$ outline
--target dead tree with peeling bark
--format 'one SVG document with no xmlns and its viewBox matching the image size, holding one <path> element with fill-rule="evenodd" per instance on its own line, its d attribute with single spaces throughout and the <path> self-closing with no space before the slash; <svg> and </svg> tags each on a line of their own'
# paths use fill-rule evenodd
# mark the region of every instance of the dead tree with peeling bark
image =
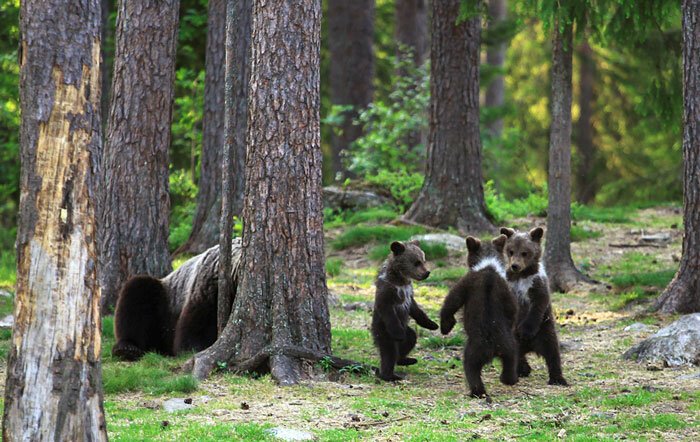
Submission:
<svg viewBox="0 0 700 442">
<path fill-rule="evenodd" d="M 101 152 L 100 89 L 101 6 L 99 0 L 77 1 L 25 0 L 21 7 L 20 97 L 22 110 L 21 133 L 21 190 L 19 228 L 17 243 L 18 258 L 15 321 L 7 369 L 3 422 L 3 441 L 38 440 L 108 440 L 102 403 L 100 303 L 97 270 L 95 196 Z"/>
<path fill-rule="evenodd" d="M 310 362 L 327 356 L 331 364 L 340 367 L 354 362 L 331 357 L 330 326 L 324 263 L 321 174 L 319 69 L 320 57 L 320 2 L 313 0 L 253 0 L 252 12 L 251 67 L 250 83 L 244 206 L 243 253 L 236 277 L 235 299 L 229 319 L 215 344 L 194 356 L 187 366 L 198 379 L 204 378 L 222 361 L 233 370 L 269 372 L 282 385 L 293 384 L 312 373 Z"/>
</svg>

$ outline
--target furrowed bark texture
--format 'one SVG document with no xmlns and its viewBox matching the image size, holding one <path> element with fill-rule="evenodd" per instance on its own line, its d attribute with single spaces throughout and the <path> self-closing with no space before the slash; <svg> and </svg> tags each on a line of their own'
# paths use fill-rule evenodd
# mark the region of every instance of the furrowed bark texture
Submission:
<svg viewBox="0 0 700 442">
<path fill-rule="evenodd" d="M 683 60 L 684 110 L 683 127 L 684 177 L 684 228 L 683 251 L 679 271 L 657 301 L 656 307 L 665 313 L 688 313 L 700 311 L 700 0 L 684 0 L 682 4 Z"/>
<path fill-rule="evenodd" d="M 21 6 L 20 96 L 22 111 L 21 136 L 21 190 L 17 248 L 17 286 L 14 329 L 8 362 L 3 421 L 3 441 L 50 440 L 92 441 L 107 439 L 102 400 L 100 353 L 101 344 L 95 222 L 95 202 L 101 151 L 100 80 L 101 10 L 100 0 L 76 0 L 68 2 L 53 0 L 25 0 Z"/>
<path fill-rule="evenodd" d="M 571 238 L 570 234 L 571 222 L 571 115 L 572 93 L 572 24 L 565 25 L 563 31 L 559 33 L 559 27 L 556 23 L 553 27 L 552 79 L 551 118 L 549 157 L 547 235 L 545 247 L 545 263 L 552 290 L 567 292 L 577 281 L 590 281 L 575 268 L 571 254 Z"/>
<path fill-rule="evenodd" d="M 375 0 L 328 0 L 328 14 L 330 62 L 330 84 L 331 104 L 336 105 L 351 105 L 353 109 L 344 113 L 344 121 L 340 128 L 340 133 L 333 132 L 331 141 L 332 149 L 332 170 L 334 179 L 338 178 L 344 171 L 341 154 L 355 140 L 362 135 L 362 127 L 352 123 L 360 110 L 368 106 L 372 99 L 373 91 L 374 65 L 373 42 Z"/>
<path fill-rule="evenodd" d="M 488 86 L 485 95 L 485 107 L 498 107 L 504 105 L 504 97 L 505 85 L 503 75 L 497 75 Z M 507 0 L 489 0 L 488 7 L 490 22 L 492 26 L 497 25 L 506 19 L 507 11 Z M 487 48 L 486 61 L 489 65 L 499 68 L 503 68 L 506 52 L 507 43 L 503 42 L 494 45 Z M 498 137 L 502 134 L 503 128 L 503 119 L 500 118 L 489 123 L 487 128 L 492 136 Z"/>
<path fill-rule="evenodd" d="M 132 275 L 145 274 L 160 278 L 172 270 L 168 248 L 169 210 L 168 152 L 170 143 L 176 40 L 178 25 L 179 0 L 120 1 L 118 8 L 112 99 L 105 146 L 104 169 L 100 214 L 101 231 L 99 236 L 101 260 L 100 274 L 102 291 L 102 311 L 106 314 L 114 304 L 120 287 Z"/>
<path fill-rule="evenodd" d="M 222 167 L 224 143 L 224 95 L 226 6 L 227 0 L 210 0 L 208 7 L 208 27 L 206 57 L 206 69 L 200 178 L 198 184 L 197 206 L 193 221 L 192 230 L 189 238 L 175 253 L 200 253 L 218 243 L 220 228 L 222 180 Z M 240 214 L 242 194 L 242 185 L 240 195 L 233 205 L 234 214 Z M 242 175 L 242 161 L 241 168 L 234 176 Z"/>
<path fill-rule="evenodd" d="M 291 384 L 308 375 L 312 367 L 301 359 L 281 351 L 269 351 L 270 347 L 278 349 L 290 346 L 297 346 L 324 353 L 330 353 L 330 327 L 324 266 L 319 106 L 320 2 L 313 0 L 255 0 L 252 6 L 252 42 L 248 132 L 242 261 L 232 314 L 220 337 L 212 347 L 196 355 L 193 361 L 193 374 L 199 378 L 206 377 L 218 361 L 228 361 L 233 366 L 252 359 L 256 363 L 245 367 L 264 371 L 268 369 L 281 385 Z"/>
<path fill-rule="evenodd" d="M 493 231 L 494 227 L 486 216 L 481 165 L 481 143 L 479 129 L 479 61 L 481 25 L 478 17 L 456 24 L 455 19 L 459 14 L 460 0 L 432 1 L 431 79 L 430 128 L 425 182 L 420 194 L 405 216 L 408 220 L 442 228 L 454 226 L 464 233 Z"/>
<path fill-rule="evenodd" d="M 593 58 L 593 52 L 588 42 L 584 41 L 578 48 L 578 52 L 580 64 L 579 73 L 579 117 L 576 129 L 578 160 L 575 178 L 577 201 L 584 204 L 590 203 L 594 200 L 597 190 L 595 171 L 597 156 L 594 141 L 594 128 L 592 122 L 595 99 L 594 87 L 595 83 L 595 62 Z"/>
<path fill-rule="evenodd" d="M 232 273 L 229 247 L 231 243 L 234 207 L 242 203 L 244 168 L 246 151 L 247 113 L 250 48 L 251 16 L 251 0 L 227 0 L 226 15 L 226 40 L 225 63 L 226 67 L 225 84 L 225 113 L 224 130 L 225 134 L 222 164 L 222 209 L 220 219 L 219 245 L 224 254 L 219 268 L 217 322 L 219 334 L 224 329 L 230 315 L 231 297 L 234 293 L 231 277 Z"/>
<path fill-rule="evenodd" d="M 396 0 L 395 5 L 395 12 L 396 26 L 395 31 L 396 39 L 398 43 L 412 49 L 414 62 L 418 66 L 422 65 L 425 61 L 429 49 L 428 42 L 428 15 L 427 0 Z"/>
</svg>

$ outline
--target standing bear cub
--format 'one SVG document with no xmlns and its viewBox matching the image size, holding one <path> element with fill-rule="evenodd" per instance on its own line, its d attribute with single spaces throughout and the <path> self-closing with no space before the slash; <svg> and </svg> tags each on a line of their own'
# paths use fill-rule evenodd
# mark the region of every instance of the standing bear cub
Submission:
<svg viewBox="0 0 700 442">
<path fill-rule="evenodd" d="M 548 279 L 541 258 L 541 242 L 544 231 L 539 227 L 531 230 L 527 233 L 508 228 L 501 228 L 500 232 L 508 237 L 504 250 L 507 263 L 507 279 L 519 303 L 517 334 L 520 348 L 519 353 L 518 374 L 523 377 L 529 376 L 531 369 L 526 358 L 527 353 L 534 352 L 544 358 L 548 368 L 550 385 L 568 385 L 562 373 L 559 344 L 555 328 L 555 323 L 551 304 Z"/>
<path fill-rule="evenodd" d="M 381 360 L 378 378 L 387 381 L 395 381 L 403 379 L 394 372 L 395 365 L 414 365 L 418 360 L 407 356 L 416 344 L 417 337 L 415 331 L 408 326 L 409 317 L 413 318 L 419 325 L 430 330 L 436 330 L 439 326 L 430 319 L 413 298 L 412 280 L 425 280 L 430 273 L 425 266 L 425 255 L 416 240 L 405 243 L 396 241 L 391 244 L 391 254 L 382 266 L 376 282 L 376 291 L 371 329 L 374 341 L 379 351 Z"/>
<path fill-rule="evenodd" d="M 470 270 L 450 291 L 444 301 L 440 315 L 441 333 L 448 334 L 457 322 L 454 317 L 458 310 L 464 307 L 464 329 L 468 338 L 464 348 L 463 365 L 471 396 L 476 397 L 486 397 L 486 392 L 481 376 L 482 367 L 498 356 L 502 362 L 501 382 L 511 386 L 518 382 L 517 367 L 517 344 L 514 329 L 517 313 L 517 304 L 507 283 L 502 252 L 507 237 L 502 235 L 484 244 L 479 240 L 470 236 L 466 240 L 468 251 L 468 265 Z"/>
</svg>

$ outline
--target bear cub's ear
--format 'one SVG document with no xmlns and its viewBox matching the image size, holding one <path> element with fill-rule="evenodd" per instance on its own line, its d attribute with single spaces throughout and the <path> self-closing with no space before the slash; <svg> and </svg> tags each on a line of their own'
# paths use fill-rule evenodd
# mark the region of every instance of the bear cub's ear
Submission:
<svg viewBox="0 0 700 442">
<path fill-rule="evenodd" d="M 502 252 L 503 252 L 504 247 L 507 239 L 506 235 L 503 234 L 493 239 L 492 240 L 492 244 L 496 247 L 497 251 Z"/>
<path fill-rule="evenodd" d="M 393 242 L 392 241 L 390 248 L 392 252 L 395 256 L 401 255 L 406 249 L 405 245 L 401 242 L 397 241 Z"/>
<path fill-rule="evenodd" d="M 530 229 L 529 235 L 531 239 L 535 242 L 539 243 L 541 240 L 543 236 L 544 230 L 540 227 L 538 227 L 531 230 Z"/>
<path fill-rule="evenodd" d="M 515 230 L 510 228 L 505 227 L 501 227 L 500 229 L 500 233 L 508 238 L 509 238 L 515 234 Z"/>
<path fill-rule="evenodd" d="M 471 236 L 466 237 L 466 242 L 468 250 L 468 251 L 473 252 L 477 252 L 479 249 L 481 245 L 481 241 L 478 239 Z"/>
</svg>

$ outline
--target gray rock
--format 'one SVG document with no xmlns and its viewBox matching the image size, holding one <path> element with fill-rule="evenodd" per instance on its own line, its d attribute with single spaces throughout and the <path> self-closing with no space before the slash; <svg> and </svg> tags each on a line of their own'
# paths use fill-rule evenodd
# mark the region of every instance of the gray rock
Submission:
<svg viewBox="0 0 700 442">
<path fill-rule="evenodd" d="M 347 311 L 372 311 L 375 303 L 367 301 L 369 302 L 353 302 L 342 304 L 342 308 Z"/>
<path fill-rule="evenodd" d="M 1 319 L 0 320 L 0 328 L 9 328 L 13 327 L 14 322 L 14 318 L 12 314 L 10 314 Z"/>
<path fill-rule="evenodd" d="M 567 341 L 562 341 L 564 340 L 560 341 L 560 348 L 561 352 L 565 353 L 569 352 L 578 351 L 583 349 L 583 345 L 581 342 Z"/>
<path fill-rule="evenodd" d="M 466 251 L 466 246 L 465 239 L 457 235 L 446 233 L 432 233 L 428 234 L 414 235 L 410 240 L 417 240 L 421 243 L 438 244 L 444 245 L 448 250 L 459 251 Z"/>
<path fill-rule="evenodd" d="M 628 350 L 624 353 L 623 357 L 641 362 L 661 363 L 670 367 L 687 365 L 700 363 L 700 312 L 684 316 Z"/>
<path fill-rule="evenodd" d="M 323 196 L 324 206 L 333 209 L 341 210 L 354 209 L 363 209 L 367 208 L 393 204 L 392 200 L 369 191 L 358 191 L 343 189 L 333 186 L 323 188 Z"/>
<path fill-rule="evenodd" d="M 294 441 L 315 440 L 315 436 L 311 433 L 306 431 L 279 427 L 277 427 L 266 430 L 267 433 L 278 439 L 286 441 Z"/>
<path fill-rule="evenodd" d="M 641 236 L 640 240 L 644 243 L 665 244 L 671 242 L 672 238 L 670 233 L 663 232 L 661 233 L 646 235 Z"/>
<path fill-rule="evenodd" d="M 167 412 L 172 412 L 190 409 L 194 407 L 194 405 L 190 403 L 185 403 L 185 398 L 172 398 L 163 402 L 163 409 Z"/>
<path fill-rule="evenodd" d="M 12 293 L 6 290 L 2 289 L 0 289 L 0 297 L 5 297 L 9 298 L 12 297 Z"/>
<path fill-rule="evenodd" d="M 652 327 L 642 323 L 636 322 L 634 323 L 629 325 L 624 328 L 623 330 L 627 332 L 650 332 L 652 331 Z"/>
</svg>

